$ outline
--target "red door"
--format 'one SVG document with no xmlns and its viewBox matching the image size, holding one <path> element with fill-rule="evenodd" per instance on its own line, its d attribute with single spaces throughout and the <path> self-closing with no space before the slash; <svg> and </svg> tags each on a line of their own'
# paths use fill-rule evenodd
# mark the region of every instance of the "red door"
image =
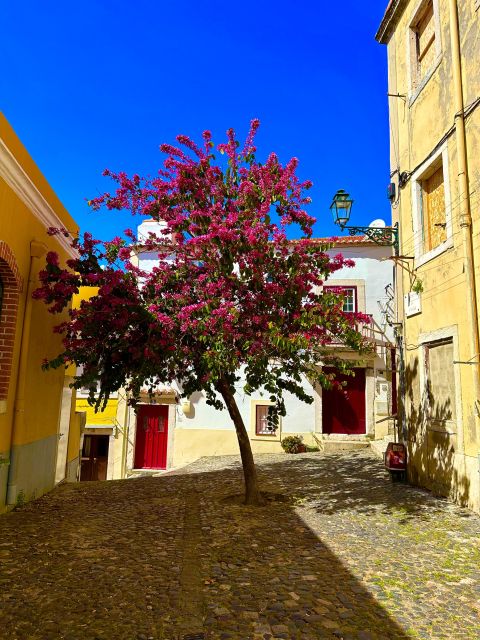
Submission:
<svg viewBox="0 0 480 640">
<path fill-rule="evenodd" d="M 366 434 L 365 407 L 365 369 L 354 369 L 355 377 L 336 374 L 336 379 L 347 384 L 341 389 L 322 390 L 322 428 L 324 434 Z M 331 373 L 332 368 L 325 371 Z"/>
<path fill-rule="evenodd" d="M 167 453 L 168 425 L 168 405 L 139 405 L 137 413 L 136 442 L 135 440 L 135 468 L 166 469 Z"/>
</svg>

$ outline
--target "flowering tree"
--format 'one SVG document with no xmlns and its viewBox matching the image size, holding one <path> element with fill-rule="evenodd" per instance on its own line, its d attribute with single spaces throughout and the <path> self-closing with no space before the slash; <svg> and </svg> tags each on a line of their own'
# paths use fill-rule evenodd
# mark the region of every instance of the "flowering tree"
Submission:
<svg viewBox="0 0 480 640">
<path fill-rule="evenodd" d="M 366 318 L 342 312 L 342 296 L 332 291 L 321 291 L 322 282 L 338 269 L 351 263 L 339 255 L 331 259 L 322 245 L 311 239 L 313 219 L 303 209 L 311 200 L 303 194 L 312 184 L 300 181 L 295 174 L 298 161 L 294 158 L 283 166 L 273 152 L 262 165 L 255 158 L 254 138 L 259 123 L 254 119 L 242 150 L 232 129 L 227 132 L 227 141 L 216 148 L 225 158 L 216 163 L 210 131 L 204 132 L 201 147 L 185 136 L 177 136 L 181 147 L 162 145 L 161 149 L 167 156 L 157 177 L 145 179 L 105 171 L 117 184 L 116 190 L 90 201 L 91 208 L 123 209 L 164 222 L 165 230 L 142 241 L 142 250 L 158 252 L 158 265 L 149 274 L 140 270 L 133 259 L 139 243 L 131 230 L 124 233 L 129 240 L 118 238 L 102 243 L 88 234 L 72 241 L 79 254 L 62 268 L 56 254 L 49 252 L 45 269 L 40 273 L 41 287 L 33 294 L 50 306 L 51 313 L 61 312 L 81 286 L 97 286 L 98 293 L 70 312 L 70 320 L 55 328 L 63 335 L 63 353 L 43 365 L 56 368 L 70 361 L 82 366 L 73 386 L 95 386 L 90 399 L 99 409 L 119 387 L 126 387 L 134 403 L 144 386 L 153 390 L 157 384 L 178 380 L 186 396 L 203 389 L 208 403 L 218 409 L 226 407 L 236 429 L 245 476 L 246 503 L 259 504 L 261 500 L 249 438 L 235 399 L 235 386 L 242 370 L 247 394 L 262 389 L 274 404 L 268 417 L 273 425 L 285 411 L 283 395 L 286 390 L 307 402 L 313 402 L 302 384 L 302 377 L 326 387 L 334 383 L 319 365 L 335 361 L 330 344 L 334 340 L 358 351 L 365 347 L 357 324 Z M 285 229 L 296 223 L 304 236 L 301 240 L 288 241 Z"/>
</svg>

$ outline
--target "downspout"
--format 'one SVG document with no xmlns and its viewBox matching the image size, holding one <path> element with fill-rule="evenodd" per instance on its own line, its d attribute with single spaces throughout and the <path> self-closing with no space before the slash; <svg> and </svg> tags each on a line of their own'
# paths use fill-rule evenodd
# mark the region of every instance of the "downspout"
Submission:
<svg viewBox="0 0 480 640">
<path fill-rule="evenodd" d="M 474 396 L 474 414 L 477 445 L 480 443 L 480 427 L 478 403 L 480 399 L 480 367 L 478 363 L 480 358 L 479 339 L 479 331 L 474 257 L 472 233 L 472 223 L 469 188 L 464 111 L 464 106 L 458 13 L 457 0 L 449 0 L 451 45 L 454 92 L 455 124 L 460 215 L 460 225 L 462 233 L 462 241 L 465 260 L 464 264 L 467 287 L 467 311 L 471 330 L 470 335 L 471 342 L 470 349 L 470 355 L 473 361 L 472 367 Z"/>
<path fill-rule="evenodd" d="M 127 393 L 125 390 L 125 401 L 124 420 L 123 435 L 122 450 L 121 477 L 122 479 L 126 478 L 127 466 L 128 443 L 129 431 L 129 420 L 130 414 L 129 410 L 130 408 L 128 402 Z"/>
<path fill-rule="evenodd" d="M 10 505 L 16 503 L 17 498 L 16 473 L 16 466 L 15 461 L 12 457 L 12 450 L 18 433 L 23 431 L 25 414 L 26 378 L 28 359 L 28 348 L 30 340 L 31 320 L 33 300 L 32 296 L 33 292 L 36 287 L 36 276 L 35 261 L 43 257 L 47 250 L 47 246 L 41 242 L 35 241 L 30 242 L 30 262 L 28 276 L 28 283 L 24 310 L 22 321 L 20 343 L 20 355 L 15 388 L 15 398 L 12 429 L 10 443 L 10 462 L 7 485 L 7 493 L 6 502 Z"/>
</svg>

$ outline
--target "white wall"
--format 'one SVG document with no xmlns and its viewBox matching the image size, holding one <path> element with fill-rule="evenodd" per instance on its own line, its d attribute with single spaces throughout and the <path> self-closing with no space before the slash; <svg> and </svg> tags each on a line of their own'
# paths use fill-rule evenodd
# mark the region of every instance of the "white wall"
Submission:
<svg viewBox="0 0 480 640">
<path fill-rule="evenodd" d="M 393 284 L 393 276 L 394 262 L 388 258 L 392 255 L 392 247 L 376 245 L 370 246 L 348 246 L 344 245 L 328 251 L 327 253 L 332 256 L 341 253 L 344 257 L 355 261 L 355 266 L 351 268 L 343 268 L 333 274 L 326 284 L 333 284 L 337 280 L 365 280 L 366 313 L 371 314 L 379 325 L 383 325 L 383 318 L 377 301 L 386 302 L 387 298 L 385 287 L 389 284 Z M 389 339 L 393 340 L 393 330 L 388 326 L 385 333 Z"/>
<path fill-rule="evenodd" d="M 192 406 L 191 412 L 184 414 L 181 406 L 177 406 L 176 429 L 229 429 L 233 428 L 230 417 L 226 409 L 219 411 L 207 404 L 205 393 L 201 392 L 192 395 L 189 399 Z M 299 432 L 308 433 L 314 430 L 314 418 L 315 414 L 314 403 L 308 404 L 300 400 L 295 396 L 289 393 L 284 393 L 287 415 L 281 419 L 281 425 L 282 433 L 295 433 Z M 243 393 L 243 377 L 236 385 L 236 401 L 245 424 L 248 430 L 250 423 L 252 408 L 252 401 L 264 399 L 268 403 L 268 394 L 261 395 L 260 391 L 249 396 Z M 310 395 L 314 398 L 312 386 L 305 380 L 305 387 Z"/>
<path fill-rule="evenodd" d="M 384 320 L 377 301 L 385 302 L 387 298 L 385 291 L 385 286 L 393 281 L 393 262 L 387 258 L 392 255 L 392 248 L 377 245 L 359 246 L 338 243 L 337 247 L 328 251 L 331 256 L 341 253 L 344 257 L 355 260 L 355 267 L 338 270 L 326 284 L 333 284 L 337 281 L 353 280 L 363 282 L 365 286 L 365 312 L 373 316 L 378 325 L 384 327 Z M 175 424 L 176 429 L 210 429 L 215 430 L 234 429 L 227 410 L 219 411 L 206 404 L 205 394 L 199 391 L 190 398 L 192 410 L 184 414 L 180 405 L 175 408 L 176 417 Z M 318 414 L 316 430 L 315 414 L 318 397 L 315 403 L 307 404 L 287 392 L 285 398 L 287 415 L 281 421 L 281 433 L 309 433 L 318 430 Z M 244 383 L 241 379 L 237 384 L 236 400 L 247 429 L 251 422 L 252 400 L 262 400 L 261 392 L 257 392 L 251 396 L 245 395 L 242 390 Z M 156 265 L 156 254 L 146 252 L 138 254 L 140 268 L 149 271 Z M 145 237 L 149 231 L 157 231 L 161 225 L 148 221 L 139 226 L 139 233 Z M 309 382 L 305 380 L 305 387 L 308 393 L 314 397 L 314 392 Z M 368 402 L 373 405 L 373 385 L 367 397 Z M 387 338 L 392 339 L 391 329 L 386 327 Z M 372 431 L 372 418 L 366 421 L 369 426 L 368 431 Z M 381 361 L 375 367 L 383 367 Z M 263 397 L 268 401 L 268 394 Z M 369 406 L 366 413 L 370 413 Z"/>
</svg>

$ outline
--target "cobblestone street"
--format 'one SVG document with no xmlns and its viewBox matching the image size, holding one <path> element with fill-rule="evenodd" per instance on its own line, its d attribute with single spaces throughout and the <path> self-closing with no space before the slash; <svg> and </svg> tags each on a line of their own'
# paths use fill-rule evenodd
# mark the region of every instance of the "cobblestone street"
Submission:
<svg viewBox="0 0 480 640">
<path fill-rule="evenodd" d="M 247 508 L 230 498 L 242 491 L 240 462 L 236 457 L 205 458 L 172 474 L 119 481 L 63 485 L 49 495 L 0 518 L 0 637 L 11 640 L 89 639 L 168 640 L 187 638 L 259 640 L 339 638 L 360 640 L 397 638 L 472 639 L 480 638 L 480 518 L 418 489 L 391 483 L 380 462 L 367 452 L 336 454 L 269 455 L 257 457 L 262 487 L 272 498 L 265 508 Z"/>
</svg>

